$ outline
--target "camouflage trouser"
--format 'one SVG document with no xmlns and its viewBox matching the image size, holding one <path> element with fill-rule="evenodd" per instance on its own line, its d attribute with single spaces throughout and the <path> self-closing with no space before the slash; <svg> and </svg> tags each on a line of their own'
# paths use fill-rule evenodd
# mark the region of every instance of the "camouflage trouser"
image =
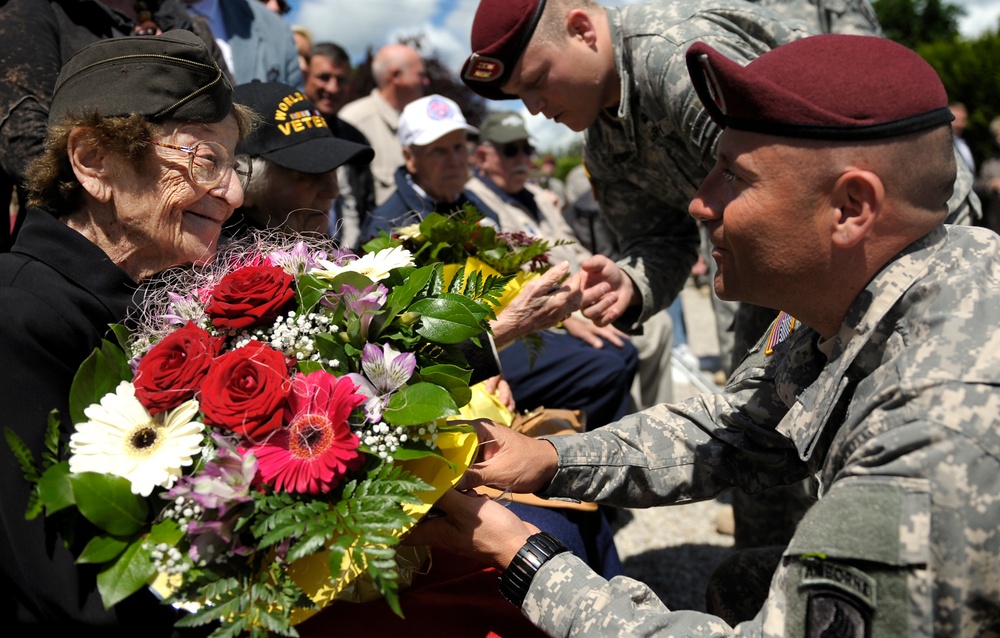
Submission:
<svg viewBox="0 0 1000 638">
<path fill-rule="evenodd" d="M 708 585 L 706 595 L 706 608 L 708 612 L 721 618 L 732 626 L 754 618 L 762 607 L 767 597 L 771 580 L 786 547 L 786 545 L 750 549 L 738 551 L 721 562 L 713 573 Z"/>
</svg>

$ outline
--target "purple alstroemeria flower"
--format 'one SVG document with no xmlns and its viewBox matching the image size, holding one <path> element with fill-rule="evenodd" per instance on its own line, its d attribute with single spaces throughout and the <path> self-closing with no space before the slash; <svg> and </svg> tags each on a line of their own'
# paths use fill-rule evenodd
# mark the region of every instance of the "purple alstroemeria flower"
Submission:
<svg viewBox="0 0 1000 638">
<path fill-rule="evenodd" d="M 201 513 L 195 518 L 189 519 L 186 532 L 190 544 L 189 555 L 195 562 L 209 561 L 227 554 L 246 555 L 251 549 L 238 544 L 239 539 L 233 536 L 233 529 L 242 510 L 240 506 L 251 501 L 251 485 L 257 473 L 257 460 L 251 452 L 241 454 L 232 442 L 214 431 L 212 437 L 216 447 L 216 456 L 205 464 L 196 474 L 184 477 L 163 497 L 176 502 L 178 497 L 201 506 Z"/>
<path fill-rule="evenodd" d="M 167 292 L 168 299 L 170 300 L 170 311 L 162 316 L 171 324 L 178 325 L 183 325 L 191 321 L 199 325 L 205 317 L 204 305 L 194 294 L 180 295 L 173 292 Z"/>
<path fill-rule="evenodd" d="M 306 244 L 300 241 L 295 244 L 291 251 L 273 251 L 268 258 L 271 265 L 280 267 L 286 272 L 294 276 L 304 274 L 317 267 L 318 260 L 326 260 L 328 256 L 326 252 L 322 251 L 312 252 Z"/>
<path fill-rule="evenodd" d="M 373 284 L 360 290 L 348 284 L 343 284 L 340 289 L 340 293 L 334 294 L 343 301 L 350 312 L 360 319 L 360 337 L 367 339 L 370 325 L 375 314 L 382 309 L 387 300 L 388 289 L 381 284 Z"/>
<path fill-rule="evenodd" d="M 359 387 L 358 391 L 369 399 L 365 404 L 366 418 L 370 423 L 380 423 L 382 414 L 392 394 L 406 383 L 415 371 L 416 359 L 414 353 L 401 353 L 388 344 L 379 345 L 368 342 L 363 349 L 361 363 L 364 374 L 351 373 L 347 375 Z"/>
</svg>

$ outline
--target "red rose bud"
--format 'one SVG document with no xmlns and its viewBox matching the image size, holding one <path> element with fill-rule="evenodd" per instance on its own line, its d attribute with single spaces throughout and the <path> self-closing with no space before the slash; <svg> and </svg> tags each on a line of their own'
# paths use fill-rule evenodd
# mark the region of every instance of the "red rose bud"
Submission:
<svg viewBox="0 0 1000 638">
<path fill-rule="evenodd" d="M 294 300 L 295 295 L 293 287 L 294 278 L 280 267 L 272 266 L 248 266 L 235 271 L 225 276 L 213 290 L 206 311 L 215 327 L 222 329 L 233 329 L 237 330 L 272 323 Z"/>
<path fill-rule="evenodd" d="M 290 386 L 285 355 L 280 352 L 258 341 L 250 341 L 247 345 L 227 353 L 215 359 L 202 385 L 201 408 L 208 425 L 233 431 L 253 441 L 260 441 L 282 426 L 282 411 L 285 407 Z"/>
<path fill-rule="evenodd" d="M 139 361 L 134 380 L 136 397 L 151 414 L 174 408 L 195 396 L 213 360 L 220 353 L 223 342 L 222 337 L 215 337 L 193 323 L 189 322 L 181 328 L 170 334 L 157 344 Z"/>
</svg>

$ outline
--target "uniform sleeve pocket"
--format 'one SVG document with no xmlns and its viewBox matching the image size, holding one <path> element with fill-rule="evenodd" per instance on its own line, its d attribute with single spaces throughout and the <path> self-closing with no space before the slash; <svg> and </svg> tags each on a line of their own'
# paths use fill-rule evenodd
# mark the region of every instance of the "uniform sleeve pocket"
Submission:
<svg viewBox="0 0 1000 638">
<path fill-rule="evenodd" d="M 917 581 L 922 580 L 929 555 L 930 497 L 928 480 L 891 477 L 853 477 L 839 482 L 806 513 L 784 555 L 788 577 L 786 591 L 787 600 L 786 635 L 812 636 L 833 635 L 843 636 L 908 635 L 921 615 L 911 613 L 926 606 L 914 593 L 924 589 Z"/>
</svg>

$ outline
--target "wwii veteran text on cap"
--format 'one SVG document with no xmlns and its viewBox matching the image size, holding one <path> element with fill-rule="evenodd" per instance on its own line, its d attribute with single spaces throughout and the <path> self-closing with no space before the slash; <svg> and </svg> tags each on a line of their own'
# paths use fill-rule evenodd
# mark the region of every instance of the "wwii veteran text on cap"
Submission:
<svg viewBox="0 0 1000 638">
<path fill-rule="evenodd" d="M 280 83 L 266 83 L 255 81 L 237 86 L 233 95 L 234 101 L 250 107 L 263 116 L 264 123 L 239 145 L 238 152 L 265 159 L 281 167 L 307 174 L 319 174 L 331 171 L 346 163 L 368 163 L 375 157 L 372 147 L 347 141 L 336 137 L 313 103 L 293 87 Z"/>
</svg>

